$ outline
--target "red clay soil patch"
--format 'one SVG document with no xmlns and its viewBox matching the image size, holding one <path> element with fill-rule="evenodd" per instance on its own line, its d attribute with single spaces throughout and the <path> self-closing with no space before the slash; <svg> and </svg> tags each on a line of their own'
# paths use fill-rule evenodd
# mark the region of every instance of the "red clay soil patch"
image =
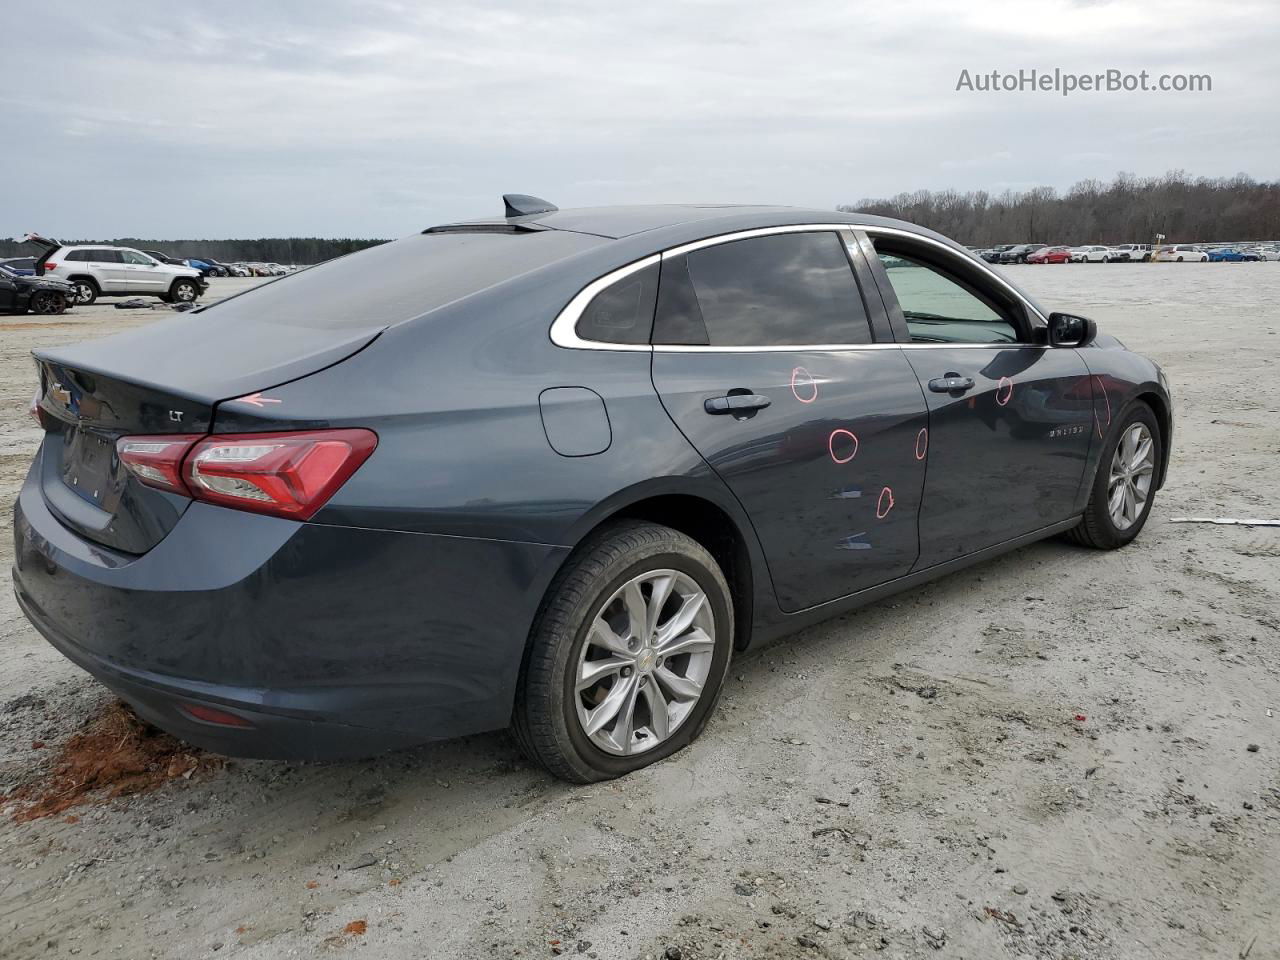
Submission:
<svg viewBox="0 0 1280 960">
<path fill-rule="evenodd" d="M 347 924 L 344 928 L 343 933 L 356 936 L 361 936 L 365 934 L 367 930 L 367 922 L 364 920 L 355 920 Z"/>
<path fill-rule="evenodd" d="M 139 719 L 127 705 L 118 701 L 108 707 L 59 749 L 48 772 L 32 783 L 20 787 L 7 798 L 7 803 L 16 805 L 12 815 L 15 822 L 22 822 L 54 816 L 80 804 L 152 790 L 169 781 L 220 767 L 224 760 L 187 745 Z"/>
</svg>

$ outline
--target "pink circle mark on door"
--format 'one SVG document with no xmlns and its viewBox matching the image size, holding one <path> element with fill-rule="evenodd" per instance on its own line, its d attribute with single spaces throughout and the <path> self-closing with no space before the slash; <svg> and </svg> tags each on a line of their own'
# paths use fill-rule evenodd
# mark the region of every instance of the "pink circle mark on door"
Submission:
<svg viewBox="0 0 1280 960">
<path fill-rule="evenodd" d="M 849 430 L 842 428 L 837 428 L 830 433 L 828 440 L 828 447 L 831 458 L 836 464 L 844 464 L 850 462 L 857 455 L 859 443 L 857 436 Z M 838 439 L 842 448 L 848 447 L 851 442 L 852 448 L 846 455 L 839 454 L 836 449 Z"/>
<path fill-rule="evenodd" d="M 885 486 L 882 490 L 878 499 L 877 504 L 876 513 L 877 519 L 884 519 L 892 509 L 894 505 L 894 500 L 891 488 Z"/>
<path fill-rule="evenodd" d="M 805 367 L 795 367 L 791 375 L 791 391 L 798 401 L 805 404 L 813 403 L 818 397 L 818 381 Z"/>
</svg>

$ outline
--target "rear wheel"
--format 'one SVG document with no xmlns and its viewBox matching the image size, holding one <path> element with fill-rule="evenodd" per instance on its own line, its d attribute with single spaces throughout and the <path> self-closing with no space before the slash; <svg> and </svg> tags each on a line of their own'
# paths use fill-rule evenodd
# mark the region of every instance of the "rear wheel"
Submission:
<svg viewBox="0 0 1280 960">
<path fill-rule="evenodd" d="M 34 293 L 30 302 L 30 309 L 32 313 L 44 315 L 56 315 L 64 313 L 68 306 L 67 297 L 59 291 L 41 290 Z"/>
<path fill-rule="evenodd" d="M 627 522 L 606 529 L 584 545 L 555 580 L 534 625 L 516 697 L 513 722 L 516 738 L 525 754 L 562 779 L 585 783 L 615 778 L 671 755 L 692 741 L 703 729 L 718 697 L 730 660 L 734 625 L 730 591 L 717 562 L 700 544 L 680 532 L 651 523 Z"/>
<path fill-rule="evenodd" d="M 1156 472 L 1161 461 L 1162 453 L 1159 427 L 1154 412 L 1144 403 L 1138 402 L 1117 420 L 1117 429 L 1112 430 L 1104 444 L 1087 508 L 1079 525 L 1066 535 L 1077 543 L 1100 549 L 1115 549 L 1131 542 L 1145 525 L 1154 500 Z"/>
<path fill-rule="evenodd" d="M 71 281 L 73 290 L 72 294 L 75 304 L 83 306 L 93 305 L 99 295 L 99 291 L 95 282 L 90 279 L 80 278 Z"/>
</svg>

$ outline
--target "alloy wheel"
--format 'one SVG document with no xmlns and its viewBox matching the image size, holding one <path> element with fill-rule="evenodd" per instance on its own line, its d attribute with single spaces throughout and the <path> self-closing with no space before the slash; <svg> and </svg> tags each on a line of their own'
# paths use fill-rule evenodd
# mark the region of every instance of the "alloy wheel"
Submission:
<svg viewBox="0 0 1280 960">
<path fill-rule="evenodd" d="M 84 304 L 90 303 L 94 297 L 94 292 L 92 286 L 86 282 L 79 282 L 74 285 L 74 295 L 77 303 Z"/>
<path fill-rule="evenodd" d="M 188 284 L 179 284 L 175 289 L 175 296 L 179 301 L 188 302 L 195 299 L 196 292 L 194 287 Z"/>
<path fill-rule="evenodd" d="M 44 315 L 54 315 L 62 312 L 62 307 L 59 295 L 46 291 L 41 291 L 34 296 L 31 303 L 31 308 L 33 313 Z"/>
<path fill-rule="evenodd" d="M 573 698 L 580 727 L 596 747 L 612 755 L 626 756 L 651 750 L 671 737 L 694 711 L 706 686 L 715 650 L 716 624 L 709 598 L 690 575 L 671 569 L 648 571 L 627 581 L 612 594 L 591 623 L 575 669 Z"/>
<path fill-rule="evenodd" d="M 1142 514 L 1149 496 L 1155 465 L 1155 448 L 1152 436 L 1146 424 L 1138 421 L 1127 428 L 1117 446 L 1113 457 L 1108 485 L 1108 507 L 1111 520 L 1117 530 L 1122 531 L 1132 526 Z"/>
</svg>

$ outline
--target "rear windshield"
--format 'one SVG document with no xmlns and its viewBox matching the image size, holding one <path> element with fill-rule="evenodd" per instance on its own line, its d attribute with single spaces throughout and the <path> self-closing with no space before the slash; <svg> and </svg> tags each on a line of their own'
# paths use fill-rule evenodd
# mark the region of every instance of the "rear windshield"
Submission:
<svg viewBox="0 0 1280 960">
<path fill-rule="evenodd" d="M 599 237 L 562 231 L 541 231 L 525 233 L 450 233 L 417 235 L 351 254 L 281 278 L 200 311 L 221 322 L 243 319 L 261 323 L 312 328 L 365 328 L 390 325 L 410 319 L 514 277 L 607 242 Z"/>
</svg>

